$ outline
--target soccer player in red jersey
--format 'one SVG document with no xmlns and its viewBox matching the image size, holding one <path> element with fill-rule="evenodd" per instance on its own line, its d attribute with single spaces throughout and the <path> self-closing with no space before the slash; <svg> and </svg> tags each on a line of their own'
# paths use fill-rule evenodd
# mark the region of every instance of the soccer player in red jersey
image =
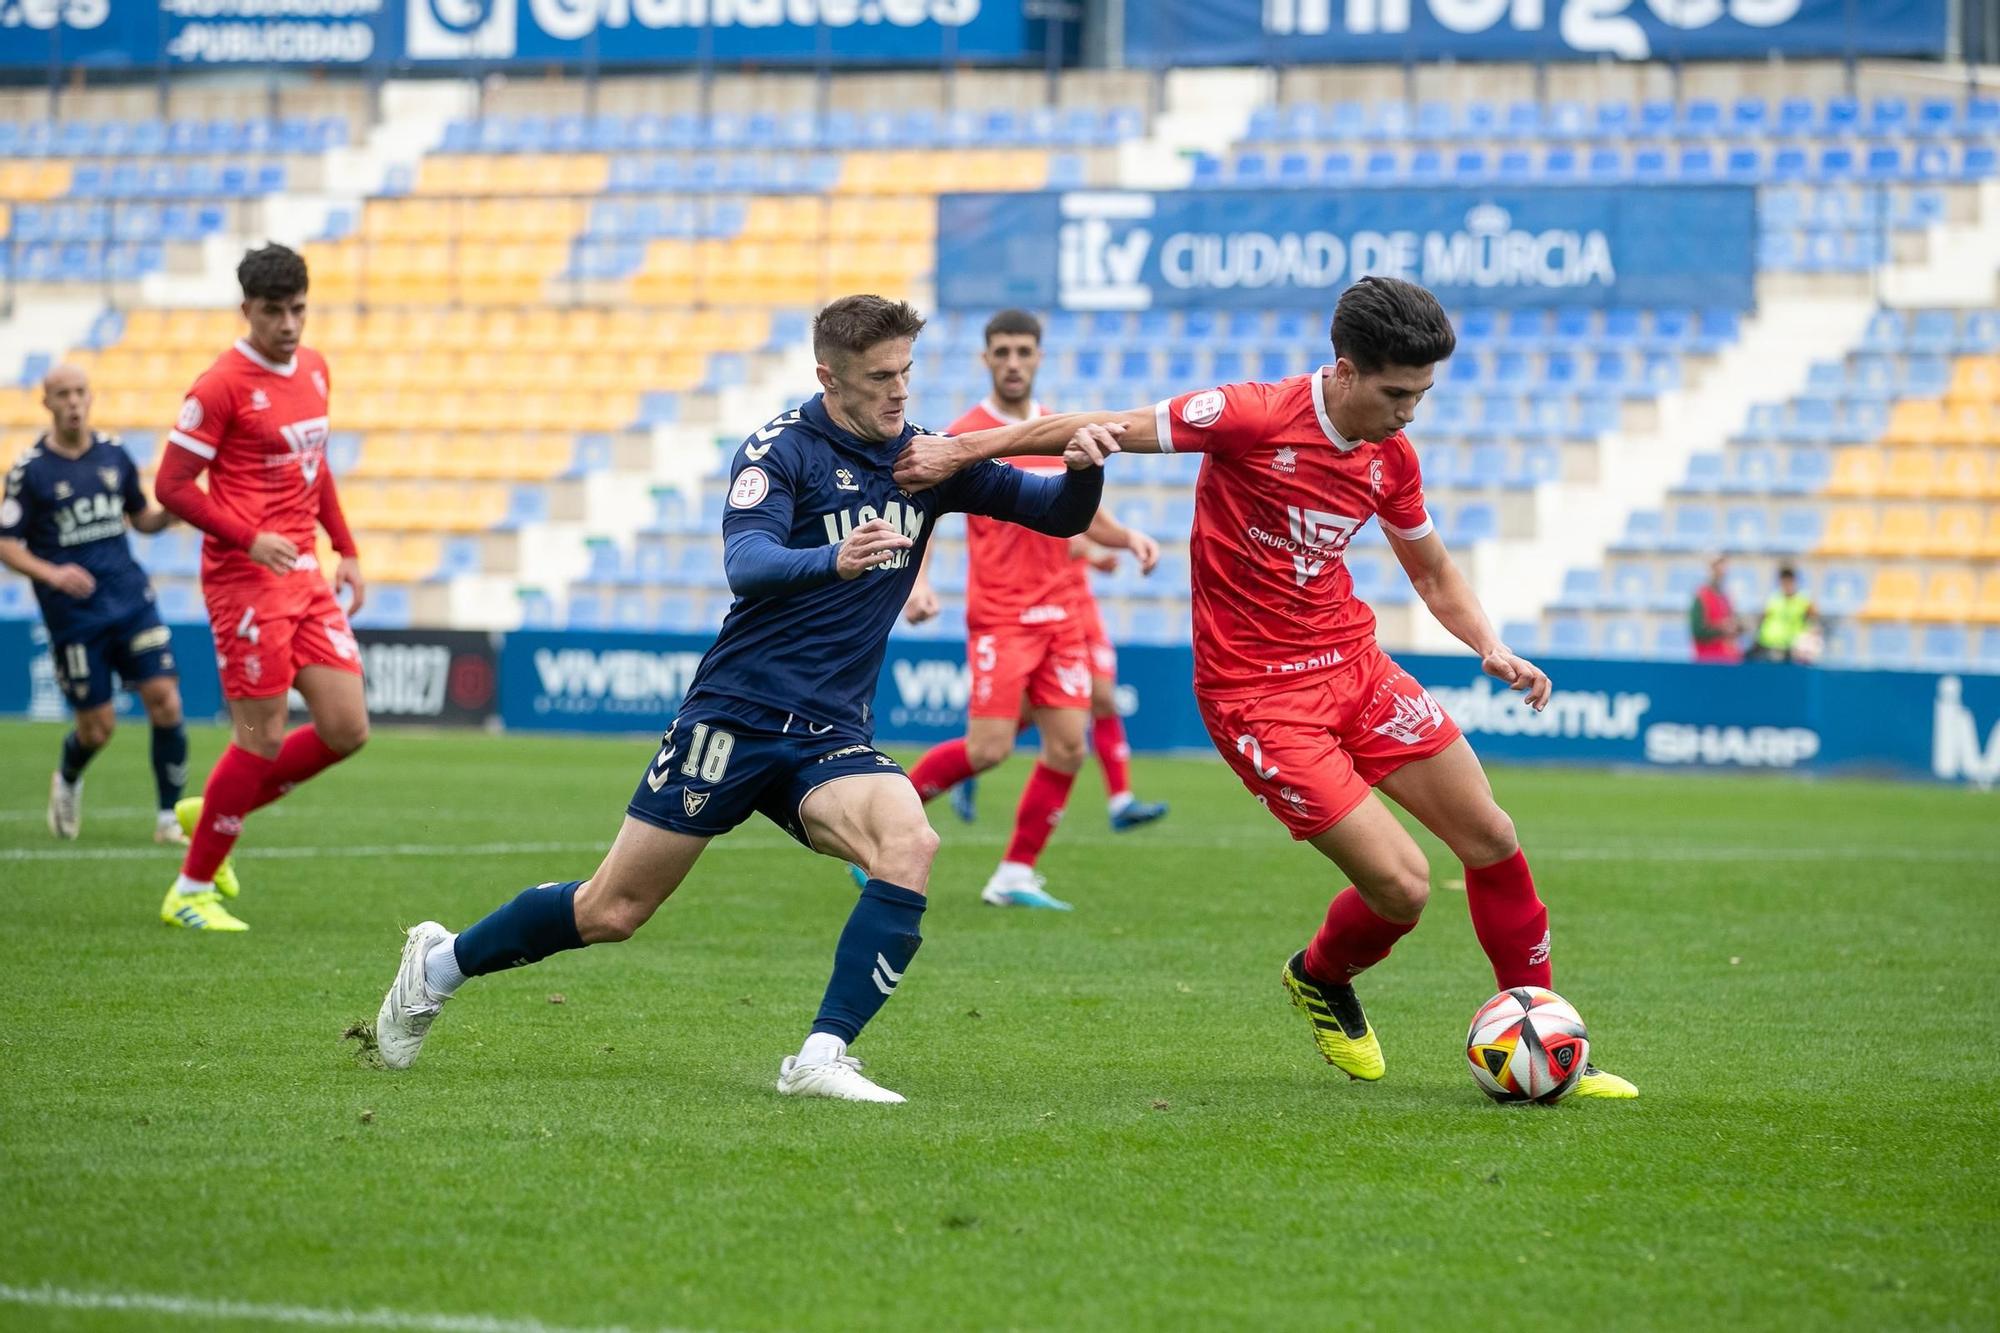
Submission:
<svg viewBox="0 0 2000 1333">
<path fill-rule="evenodd" d="M 1323 1058 L 1357 1079 L 1377 1080 L 1385 1070 L 1381 1047 L 1354 993 L 1352 978 L 1381 960 L 1416 923 L 1429 897 L 1429 871 L 1421 850 L 1372 789 L 1381 788 L 1462 860 L 1473 927 L 1502 989 L 1551 984 L 1548 918 L 1515 833 L 1469 745 L 1432 697 L 1379 648 L 1371 609 L 1355 597 L 1343 553 L 1362 523 L 1378 516 L 1393 550 L 1433 616 L 1480 657 L 1483 669 L 1542 708 L 1553 690 L 1546 673 L 1504 645 L 1426 514 L 1417 454 L 1403 432 L 1456 341 L 1449 321 L 1431 293 L 1406 281 L 1370 277 L 1342 293 L 1331 326 L 1335 363 L 1276 383 L 1240 383 L 1175 396 L 1154 406 L 1115 414 L 1069 414 L 973 435 L 915 441 L 897 467 L 905 487 L 927 485 L 978 459 L 1056 450 L 1087 422 L 1119 428 L 1121 450 L 1202 452 L 1191 546 L 1196 703 L 1218 751 L 1254 796 L 1300 840 L 1309 842 L 1353 881 L 1334 898 L 1316 935 L 1280 970 L 1284 987 L 1308 1018 Z M 1632 1097 L 1633 1084 L 1593 1067 L 1579 1080 L 1575 1096 Z"/>
<path fill-rule="evenodd" d="M 350 593 L 349 610 L 359 610 L 366 593 L 357 556 L 326 461 L 330 383 L 325 359 L 300 343 L 307 310 L 308 269 L 299 254 L 276 244 L 248 252 L 237 270 L 249 332 L 194 382 L 170 434 L 155 487 L 159 502 L 205 534 L 201 579 L 232 723 L 231 742 L 210 773 L 202 798 L 181 803 L 179 813 L 192 838 L 179 876 L 162 906 L 162 921 L 187 928 L 238 931 L 248 928 L 221 903 L 238 890 L 226 860 L 247 816 L 360 748 L 369 731 L 358 647 L 334 588 Z M 317 564 L 315 524 L 324 528 L 340 558 L 331 589 Z M 312 722 L 285 735 L 288 691 L 296 687 L 307 702 Z M 206 492 L 196 482 L 204 469 L 210 474 Z"/>
<path fill-rule="evenodd" d="M 909 772 L 925 803 L 1007 759 L 1020 726 L 1031 721 L 1041 734 L 1041 752 L 1022 794 L 1010 843 L 980 897 L 989 905 L 1068 910 L 1069 904 L 1048 894 L 1035 864 L 1061 817 L 1085 752 L 1085 731 L 1093 694 L 1093 629 L 1103 633 L 1081 560 L 1072 552 L 1072 540 L 1050 537 L 1007 522 L 973 515 L 966 520 L 969 567 L 966 612 L 972 684 L 966 737 L 934 746 Z M 952 423 L 952 434 L 990 429 L 1045 414 L 1032 393 L 1041 354 L 1041 325 L 1028 311 L 1004 310 L 986 324 L 983 359 L 992 375 L 993 395 Z M 1102 547 L 1131 550 L 1148 573 L 1158 561 L 1157 544 L 1100 509 L 1085 536 Z M 936 613 L 937 596 L 921 572 L 905 612 L 914 624 Z M 1011 460 L 1015 466 L 1060 473 L 1063 466 L 1058 458 L 1029 457 Z M 1122 731 L 1115 763 L 1124 768 Z"/>
</svg>

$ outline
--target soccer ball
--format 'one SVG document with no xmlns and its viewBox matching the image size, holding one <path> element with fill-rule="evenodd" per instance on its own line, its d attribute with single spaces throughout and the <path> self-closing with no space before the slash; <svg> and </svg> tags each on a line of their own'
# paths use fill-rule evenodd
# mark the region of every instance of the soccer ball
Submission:
<svg viewBox="0 0 2000 1333">
<path fill-rule="evenodd" d="M 1497 994 L 1476 1011 L 1467 1036 L 1467 1052 L 1473 1079 L 1488 1096 L 1499 1102 L 1554 1104 L 1574 1089 L 1589 1059 L 1587 1028 L 1575 1009 L 1555 992 L 1537 987 L 1520 987 Z"/>
</svg>

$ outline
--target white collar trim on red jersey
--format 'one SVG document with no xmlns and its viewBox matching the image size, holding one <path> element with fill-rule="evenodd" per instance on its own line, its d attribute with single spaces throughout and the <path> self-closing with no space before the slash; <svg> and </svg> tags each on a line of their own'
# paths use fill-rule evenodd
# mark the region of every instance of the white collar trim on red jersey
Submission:
<svg viewBox="0 0 2000 1333">
<path fill-rule="evenodd" d="M 1016 418 L 1003 411 L 996 399 L 989 395 L 981 404 L 982 409 L 995 419 L 1002 422 L 1020 422 L 1034 419 L 1044 414 L 1043 409 L 1038 400 L 1031 399 L 1028 405 L 1028 414 L 1024 417 Z"/>
<path fill-rule="evenodd" d="M 290 362 L 273 362 L 264 356 L 246 339 L 238 339 L 234 347 L 245 357 L 262 368 L 273 373 L 288 377 L 294 374 L 298 364 L 296 354 Z"/>
<path fill-rule="evenodd" d="M 1323 364 L 1314 372 L 1312 388 L 1312 399 L 1318 423 L 1330 443 L 1341 452 L 1349 452 L 1358 447 L 1360 442 L 1350 442 L 1336 429 L 1326 412 L 1324 396 L 1324 380 L 1332 368 Z"/>
</svg>

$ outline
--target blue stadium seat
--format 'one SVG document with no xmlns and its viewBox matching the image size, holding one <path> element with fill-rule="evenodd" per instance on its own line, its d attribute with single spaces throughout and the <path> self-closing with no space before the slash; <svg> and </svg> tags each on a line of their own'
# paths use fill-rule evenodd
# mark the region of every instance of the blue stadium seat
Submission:
<svg viewBox="0 0 2000 1333">
<path fill-rule="evenodd" d="M 1837 566 L 1825 570 L 1813 595 L 1822 614 L 1833 616 L 1846 616 L 1858 611 L 1868 600 L 1871 580 L 1867 573 L 1858 568 Z"/>
<path fill-rule="evenodd" d="M 1728 506 L 1723 519 L 1723 544 L 1726 549 L 1759 554 L 1770 548 L 1771 518 L 1764 505 L 1738 505 Z"/>
<path fill-rule="evenodd" d="M 1638 658 L 1646 655 L 1646 623 L 1637 617 L 1618 616 L 1606 619 L 1601 627 L 1599 652 L 1606 656 L 1621 658 Z"/>
<path fill-rule="evenodd" d="M 1652 652 L 1654 657 L 1661 660 L 1685 660 L 1692 656 L 1692 639 L 1686 619 L 1674 619 L 1661 624 L 1654 629 Z"/>
<path fill-rule="evenodd" d="M 1875 624 L 1865 629 L 1863 656 L 1870 664 L 1878 666 L 1899 667 L 1910 665 L 1915 654 L 1912 635 L 1909 626 L 1900 624 Z"/>
<path fill-rule="evenodd" d="M 1677 490 L 1693 494 L 1715 494 L 1724 489 L 1725 461 L 1721 453 L 1703 452 L 1691 455 L 1684 478 Z"/>
<path fill-rule="evenodd" d="M 1558 615 L 1549 618 L 1546 651 L 1556 657 L 1582 657 L 1591 655 L 1592 641 L 1589 622 L 1580 616 Z"/>
<path fill-rule="evenodd" d="M 1718 531 L 1715 512 L 1710 508 L 1702 505 L 1682 505 L 1675 508 L 1671 526 L 1664 535 L 1661 545 L 1664 549 L 1676 551 L 1706 551 L 1714 548 L 1718 540 Z"/>
<path fill-rule="evenodd" d="M 1786 554 L 1805 554 L 1817 546 L 1821 538 L 1824 518 L 1823 511 L 1816 507 L 1781 509 L 1775 534 L 1769 540 L 1767 549 Z"/>
<path fill-rule="evenodd" d="M 1602 572 L 1596 568 L 1566 570 L 1560 593 L 1551 605 L 1553 609 L 1569 611 L 1592 611 L 1605 602 L 1605 592 Z"/>
<path fill-rule="evenodd" d="M 1605 587 L 1601 604 L 1608 608 L 1629 611 L 1641 611 L 1650 609 L 1654 594 L 1653 572 L 1650 564 L 1634 562 L 1619 564 L 1610 574 Z"/>
<path fill-rule="evenodd" d="M 1676 128 L 1677 133 L 1683 137 L 1702 139 L 1714 138 L 1722 134 L 1725 128 L 1723 110 L 1720 103 L 1711 98 L 1695 98 L 1687 101 L 1681 108 Z"/>
</svg>

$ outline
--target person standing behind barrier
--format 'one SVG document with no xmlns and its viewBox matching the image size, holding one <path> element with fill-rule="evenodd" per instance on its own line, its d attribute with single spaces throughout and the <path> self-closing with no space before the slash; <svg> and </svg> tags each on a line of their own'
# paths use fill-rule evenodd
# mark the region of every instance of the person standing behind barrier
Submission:
<svg viewBox="0 0 2000 1333">
<path fill-rule="evenodd" d="M 1778 587 L 1767 600 L 1751 656 L 1753 660 L 1807 663 L 1817 660 L 1822 631 L 1820 617 L 1812 598 L 1800 590 L 1797 570 L 1786 564 L 1778 569 Z"/>
<path fill-rule="evenodd" d="M 1744 659 L 1739 638 L 1744 628 L 1724 588 L 1727 560 L 1719 554 L 1710 558 L 1710 581 L 1697 589 L 1690 606 L 1690 626 L 1694 659 L 1697 663 L 1738 664 Z"/>
</svg>

